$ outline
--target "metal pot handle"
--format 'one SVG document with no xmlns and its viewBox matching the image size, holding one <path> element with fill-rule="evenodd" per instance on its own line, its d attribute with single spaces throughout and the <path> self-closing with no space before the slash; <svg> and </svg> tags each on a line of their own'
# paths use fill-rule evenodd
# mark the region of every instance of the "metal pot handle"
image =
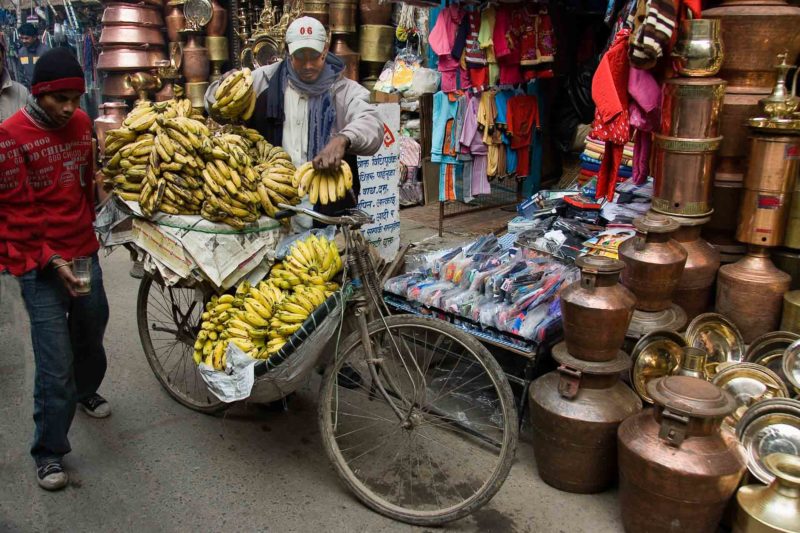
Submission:
<svg viewBox="0 0 800 533">
<path fill-rule="evenodd" d="M 634 242 L 634 249 L 637 251 L 641 251 L 645 248 L 647 235 L 647 231 L 637 229 L 634 238 L 633 236 Z"/>
<path fill-rule="evenodd" d="M 592 289 L 596 287 L 597 271 L 591 270 L 583 270 L 581 274 L 581 278 L 580 282 L 581 288 L 588 289 Z"/>
<path fill-rule="evenodd" d="M 577 394 L 580 388 L 580 384 L 582 373 L 580 370 L 574 369 L 562 364 L 558 367 L 558 371 L 560 374 L 560 379 L 558 385 L 558 391 L 561 396 L 567 399 L 573 399 Z"/>
<path fill-rule="evenodd" d="M 660 439 L 665 441 L 669 445 L 678 448 L 685 439 L 689 421 L 689 417 L 672 412 L 666 408 L 662 411 L 661 418 L 662 416 L 659 437 Z"/>
</svg>

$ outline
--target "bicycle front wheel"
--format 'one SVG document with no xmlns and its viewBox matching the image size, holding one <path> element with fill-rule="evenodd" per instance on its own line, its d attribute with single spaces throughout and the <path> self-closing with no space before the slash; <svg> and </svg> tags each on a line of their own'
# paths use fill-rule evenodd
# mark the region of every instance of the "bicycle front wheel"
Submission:
<svg viewBox="0 0 800 533">
<path fill-rule="evenodd" d="M 369 359 L 358 331 L 344 341 L 335 362 L 329 366 L 323 379 L 320 400 L 319 421 L 325 449 L 341 478 L 362 502 L 385 516 L 415 525 L 439 525 L 468 515 L 489 501 L 496 493 L 508 475 L 516 448 L 518 420 L 511 390 L 501 369 L 486 348 L 468 334 L 449 324 L 433 319 L 410 316 L 390 316 L 367 325 L 373 356 Z"/>
</svg>

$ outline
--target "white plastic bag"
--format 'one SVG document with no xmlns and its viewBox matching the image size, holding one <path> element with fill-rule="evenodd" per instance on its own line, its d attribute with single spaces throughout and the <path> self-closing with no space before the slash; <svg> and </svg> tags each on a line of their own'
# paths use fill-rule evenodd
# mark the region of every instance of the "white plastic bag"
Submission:
<svg viewBox="0 0 800 533">
<path fill-rule="evenodd" d="M 412 90 L 414 94 L 419 95 L 436 93 L 439 87 L 441 76 L 438 71 L 426 68 L 419 68 L 414 72 L 412 80 Z"/>
</svg>

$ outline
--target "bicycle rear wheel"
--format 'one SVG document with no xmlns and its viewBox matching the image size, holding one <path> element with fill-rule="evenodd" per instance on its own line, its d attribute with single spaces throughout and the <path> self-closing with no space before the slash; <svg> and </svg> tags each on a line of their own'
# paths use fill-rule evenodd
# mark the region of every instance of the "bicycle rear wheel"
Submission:
<svg viewBox="0 0 800 533">
<path fill-rule="evenodd" d="M 148 362 L 155 376 L 166 391 L 176 400 L 185 406 L 204 413 L 214 413 L 225 409 L 228 405 L 216 398 L 208 389 L 193 359 L 193 346 L 200 326 L 204 303 L 196 301 L 194 288 L 184 287 L 167 287 L 146 273 L 141 282 L 137 299 L 137 320 L 140 339 Z"/>
<path fill-rule="evenodd" d="M 340 477 L 362 502 L 383 515 L 415 525 L 439 525 L 471 514 L 494 496 L 508 475 L 517 444 L 517 417 L 511 390 L 501 369 L 486 348 L 466 333 L 449 324 L 433 319 L 410 316 L 392 316 L 370 322 L 367 327 L 375 358 L 369 362 L 358 331 L 344 341 L 335 362 L 328 367 L 321 387 L 319 419 L 324 446 Z"/>
</svg>

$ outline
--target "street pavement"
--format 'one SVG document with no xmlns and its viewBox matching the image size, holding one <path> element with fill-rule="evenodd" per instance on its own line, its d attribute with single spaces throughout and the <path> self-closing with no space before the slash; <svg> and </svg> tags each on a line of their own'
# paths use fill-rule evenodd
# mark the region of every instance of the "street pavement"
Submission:
<svg viewBox="0 0 800 533">
<path fill-rule="evenodd" d="M 114 412 L 109 419 L 95 420 L 78 411 L 70 435 L 73 451 L 65 460 L 71 484 L 62 492 L 48 493 L 36 486 L 34 465 L 28 451 L 32 430 L 33 359 L 28 322 L 15 281 L 6 277 L 0 284 L 0 532 L 181 532 L 187 531 L 363 532 L 426 531 L 388 520 L 364 507 L 341 484 L 325 456 L 317 429 L 316 402 L 318 383 L 316 377 L 292 399 L 287 412 L 272 412 L 255 405 L 236 405 L 220 417 L 195 413 L 172 400 L 161 388 L 144 358 L 136 327 L 135 302 L 139 280 L 129 277 L 130 264 L 128 252 L 119 250 L 101 260 L 112 315 L 105 339 L 110 367 L 100 391 L 111 403 Z M 522 440 L 509 478 L 494 500 L 473 515 L 446 527 L 445 531 L 599 533 L 621 531 L 616 490 L 597 495 L 577 495 L 560 492 L 542 483 L 536 474 L 530 440 Z"/>
</svg>

